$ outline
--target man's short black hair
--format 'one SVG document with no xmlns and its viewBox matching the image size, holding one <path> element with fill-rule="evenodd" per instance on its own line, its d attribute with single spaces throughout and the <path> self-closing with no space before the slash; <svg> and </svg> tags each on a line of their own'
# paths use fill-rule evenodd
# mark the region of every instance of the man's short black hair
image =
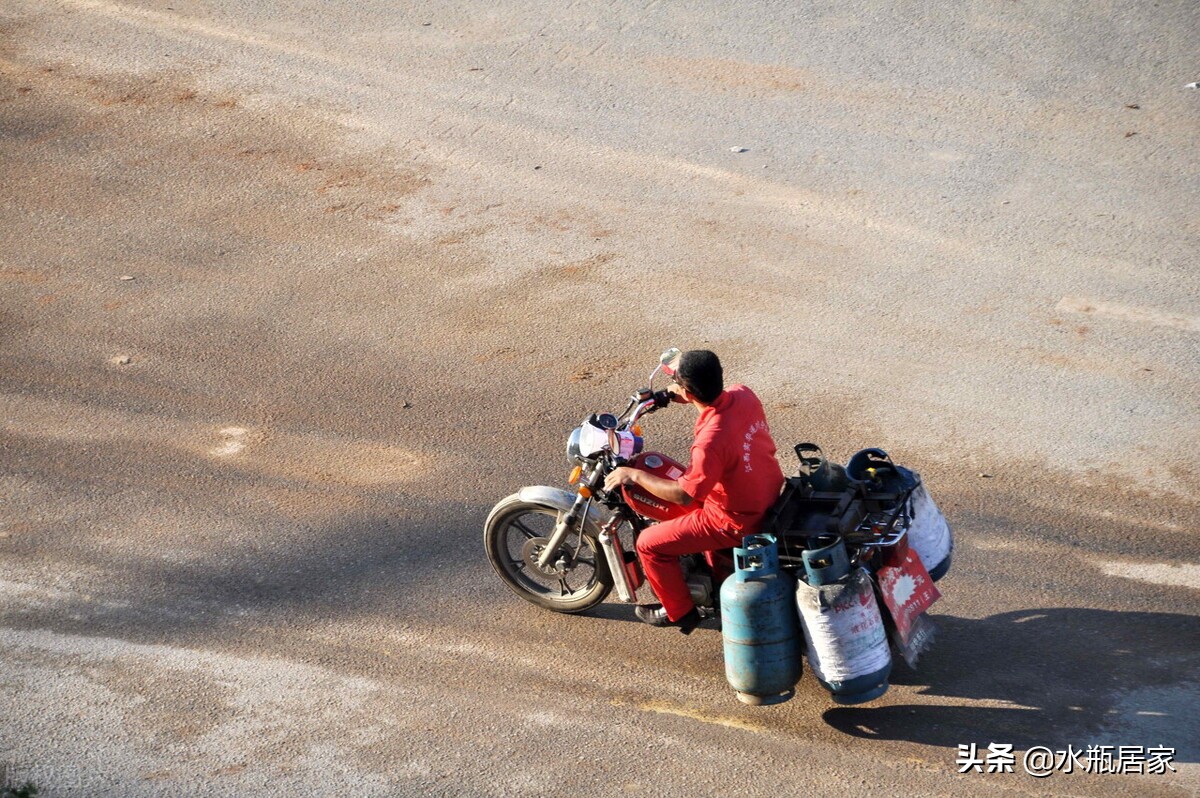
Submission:
<svg viewBox="0 0 1200 798">
<path fill-rule="evenodd" d="M 718 356 L 709 350 L 689 350 L 681 355 L 677 369 L 677 378 L 681 383 L 696 399 L 705 404 L 710 404 L 723 392 L 723 371 Z"/>
</svg>

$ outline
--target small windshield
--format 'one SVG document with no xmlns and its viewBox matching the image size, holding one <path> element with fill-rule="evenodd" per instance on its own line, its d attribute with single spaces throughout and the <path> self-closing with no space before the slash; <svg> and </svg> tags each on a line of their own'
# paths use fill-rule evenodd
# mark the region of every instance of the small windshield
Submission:
<svg viewBox="0 0 1200 798">
<path fill-rule="evenodd" d="M 590 423 L 585 423 L 580 427 L 579 444 L 580 454 L 585 458 L 591 458 L 605 449 L 609 444 L 609 435 L 607 430 L 599 428 Z"/>
</svg>

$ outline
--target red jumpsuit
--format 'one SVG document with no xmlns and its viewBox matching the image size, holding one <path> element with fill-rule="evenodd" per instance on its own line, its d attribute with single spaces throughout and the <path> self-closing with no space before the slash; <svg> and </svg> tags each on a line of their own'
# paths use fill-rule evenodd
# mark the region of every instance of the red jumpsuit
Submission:
<svg viewBox="0 0 1200 798">
<path fill-rule="evenodd" d="M 700 505 L 697 510 L 675 519 L 654 525 L 642 532 L 636 546 L 648 581 L 672 622 L 684 616 L 694 607 L 678 558 L 682 555 L 740 546 L 744 536 L 759 532 L 763 518 L 779 496 L 784 479 L 760 401 L 749 388 L 737 384 L 723 391 L 712 404 L 702 410 L 696 422 L 690 464 L 677 484 Z"/>
</svg>

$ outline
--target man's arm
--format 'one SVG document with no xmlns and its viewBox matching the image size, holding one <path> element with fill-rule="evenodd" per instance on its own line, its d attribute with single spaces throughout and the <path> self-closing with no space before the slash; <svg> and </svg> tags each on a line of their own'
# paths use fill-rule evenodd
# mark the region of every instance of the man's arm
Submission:
<svg viewBox="0 0 1200 798">
<path fill-rule="evenodd" d="M 689 505 L 693 499 L 680 485 L 677 481 L 656 476 L 646 471 L 629 467 L 619 467 L 609 474 L 605 481 L 605 490 L 613 490 L 619 485 L 634 484 L 654 495 L 667 501 L 685 506 Z"/>
</svg>

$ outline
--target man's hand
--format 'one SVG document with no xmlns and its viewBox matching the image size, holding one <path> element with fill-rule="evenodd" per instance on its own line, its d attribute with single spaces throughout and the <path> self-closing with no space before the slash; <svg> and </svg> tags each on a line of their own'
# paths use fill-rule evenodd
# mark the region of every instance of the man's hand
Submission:
<svg viewBox="0 0 1200 798">
<path fill-rule="evenodd" d="M 611 491 L 622 485 L 636 485 L 660 498 L 676 504 L 687 506 L 692 503 L 692 497 L 685 492 L 679 485 L 677 481 L 656 476 L 646 471 L 630 467 L 618 467 L 606 477 L 604 486 L 606 491 Z"/>
<path fill-rule="evenodd" d="M 639 470 L 631 467 L 622 466 L 615 469 L 606 477 L 604 487 L 606 491 L 612 491 L 621 485 L 632 484 L 636 484 Z"/>
</svg>

